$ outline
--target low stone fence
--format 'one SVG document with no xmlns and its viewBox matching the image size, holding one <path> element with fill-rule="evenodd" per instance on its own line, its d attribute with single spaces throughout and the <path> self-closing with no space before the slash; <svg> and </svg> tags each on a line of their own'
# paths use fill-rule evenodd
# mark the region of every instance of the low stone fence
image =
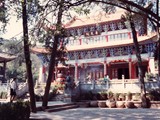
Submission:
<svg viewBox="0 0 160 120">
<path fill-rule="evenodd" d="M 136 93 L 140 93 L 140 84 L 138 80 L 139 79 L 127 79 L 121 80 L 117 79 L 115 80 L 111 80 L 107 83 L 109 84 L 102 82 L 81 82 L 79 83 L 81 92 L 94 91 L 96 92 L 101 91 L 112 91 L 114 93 L 129 93 L 127 92 Z M 156 89 L 160 88 L 160 83 L 157 81 L 146 81 L 145 84 L 147 90 L 152 89 Z"/>
</svg>

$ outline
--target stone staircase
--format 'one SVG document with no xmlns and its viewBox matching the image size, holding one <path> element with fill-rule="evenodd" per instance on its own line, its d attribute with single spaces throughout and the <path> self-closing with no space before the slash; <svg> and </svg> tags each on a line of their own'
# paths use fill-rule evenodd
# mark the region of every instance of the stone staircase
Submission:
<svg viewBox="0 0 160 120">
<path fill-rule="evenodd" d="M 71 109 L 79 107 L 79 106 L 74 103 L 65 103 L 67 104 L 58 105 L 48 106 L 47 109 L 43 110 L 46 112 L 56 112 L 64 110 Z"/>
</svg>

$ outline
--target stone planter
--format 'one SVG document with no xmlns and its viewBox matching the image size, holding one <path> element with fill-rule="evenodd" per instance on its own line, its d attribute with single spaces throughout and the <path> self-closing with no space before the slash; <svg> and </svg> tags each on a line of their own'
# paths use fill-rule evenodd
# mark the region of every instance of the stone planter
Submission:
<svg viewBox="0 0 160 120">
<path fill-rule="evenodd" d="M 116 101 L 107 100 L 106 102 L 106 106 L 110 108 L 116 108 Z"/>
<path fill-rule="evenodd" d="M 139 101 L 134 101 L 134 106 L 137 108 L 141 108 L 141 102 L 140 101 L 138 102 Z"/>
<path fill-rule="evenodd" d="M 98 101 L 90 101 L 90 107 L 98 107 Z"/>
<path fill-rule="evenodd" d="M 128 108 L 135 108 L 135 107 L 134 103 L 130 101 L 126 101 L 125 105 L 127 109 Z"/>
<path fill-rule="evenodd" d="M 119 108 L 125 108 L 125 102 L 123 101 L 116 101 L 116 107 Z"/>
<path fill-rule="evenodd" d="M 104 101 L 98 101 L 98 107 L 102 108 L 106 107 L 106 102 Z"/>
</svg>

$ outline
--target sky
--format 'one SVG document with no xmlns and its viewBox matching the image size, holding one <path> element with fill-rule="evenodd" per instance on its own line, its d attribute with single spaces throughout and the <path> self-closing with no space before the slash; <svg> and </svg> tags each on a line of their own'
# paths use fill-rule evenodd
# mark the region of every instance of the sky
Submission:
<svg viewBox="0 0 160 120">
<path fill-rule="evenodd" d="M 18 19 L 16 17 L 12 16 L 9 23 L 6 28 L 7 29 L 6 33 L 5 33 L 2 35 L 0 36 L 6 39 L 9 39 L 13 37 L 21 37 L 19 36 L 22 35 L 22 20 L 16 21 Z M 19 35 L 17 34 L 21 34 Z"/>
<path fill-rule="evenodd" d="M 21 19 L 17 21 L 17 20 L 16 16 L 10 16 L 11 18 L 9 24 L 8 23 L 6 28 L 7 30 L 4 34 L 3 33 L 0 37 L 7 39 L 12 39 L 10 38 L 15 37 L 19 38 L 23 35 L 22 31 L 23 33 L 22 20 Z M 97 10 L 97 6 L 96 9 L 95 8 L 92 12 L 92 15 L 94 13 L 95 14 Z"/>
</svg>

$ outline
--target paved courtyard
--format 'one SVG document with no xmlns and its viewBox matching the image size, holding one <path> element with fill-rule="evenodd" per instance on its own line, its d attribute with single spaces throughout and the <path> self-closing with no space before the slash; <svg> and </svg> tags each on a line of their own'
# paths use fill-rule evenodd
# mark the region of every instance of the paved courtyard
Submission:
<svg viewBox="0 0 160 120">
<path fill-rule="evenodd" d="M 160 109 L 125 109 L 117 109 L 99 108 L 78 108 L 74 109 L 65 110 L 58 112 L 54 112 L 50 113 L 44 112 L 32 113 L 31 116 L 34 120 L 40 119 L 41 120 L 160 120 Z"/>
</svg>

